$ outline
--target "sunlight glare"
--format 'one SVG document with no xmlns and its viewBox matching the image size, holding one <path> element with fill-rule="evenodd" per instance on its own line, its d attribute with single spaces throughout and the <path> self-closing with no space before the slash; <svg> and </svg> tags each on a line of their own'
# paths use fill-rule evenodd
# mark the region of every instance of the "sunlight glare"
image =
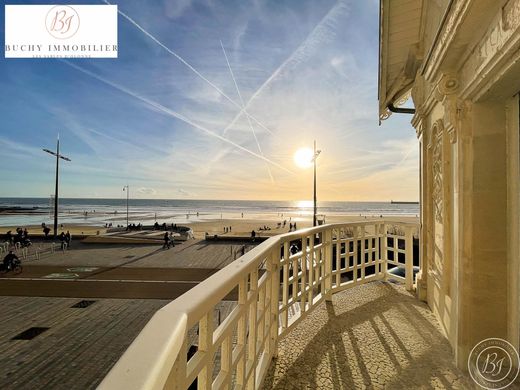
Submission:
<svg viewBox="0 0 520 390">
<path fill-rule="evenodd" d="M 297 207 L 300 209 L 308 209 L 313 207 L 313 201 L 311 200 L 301 200 L 297 202 Z"/>
<path fill-rule="evenodd" d="M 313 160 L 313 150 L 309 148 L 300 148 L 295 152 L 294 157 L 294 161 L 297 166 L 301 168 L 307 168 L 311 167 L 313 163 L 312 158 Z"/>
</svg>

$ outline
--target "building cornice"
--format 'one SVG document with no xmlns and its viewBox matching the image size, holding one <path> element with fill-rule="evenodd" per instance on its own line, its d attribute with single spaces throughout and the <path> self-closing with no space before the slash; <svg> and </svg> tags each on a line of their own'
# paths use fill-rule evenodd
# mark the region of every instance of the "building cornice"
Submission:
<svg viewBox="0 0 520 390">
<path fill-rule="evenodd" d="M 483 37 L 477 43 L 473 45 L 459 73 L 461 88 L 460 95 L 461 99 L 469 99 L 477 101 L 492 90 L 492 86 L 515 66 L 520 62 L 520 0 L 509 0 L 496 14 Z M 511 94 L 516 93 L 515 86 L 510 86 L 514 90 Z"/>
<path fill-rule="evenodd" d="M 466 16 L 471 5 L 476 0 L 452 0 L 449 5 L 446 15 L 438 33 L 438 37 L 433 43 L 433 45 L 428 53 L 421 72 L 428 81 L 434 80 L 436 78 L 439 68 L 449 49 L 449 48 L 461 26 L 460 22 Z"/>
</svg>

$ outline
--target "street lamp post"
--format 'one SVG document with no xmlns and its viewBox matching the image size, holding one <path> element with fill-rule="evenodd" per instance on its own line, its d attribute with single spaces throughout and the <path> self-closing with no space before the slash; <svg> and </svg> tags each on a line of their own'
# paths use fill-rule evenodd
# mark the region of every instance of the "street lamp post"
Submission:
<svg viewBox="0 0 520 390">
<path fill-rule="evenodd" d="M 42 150 L 56 157 L 55 187 L 54 208 L 54 237 L 57 237 L 58 217 L 58 203 L 59 181 L 59 160 L 62 159 L 66 161 L 71 161 L 69 158 L 59 154 L 59 136 L 58 134 L 56 152 L 46 149 Z"/>
<path fill-rule="evenodd" d="M 317 158 L 321 152 L 321 150 L 316 150 L 316 142 L 314 139 L 313 157 L 312 161 L 313 161 L 313 196 L 314 200 L 313 221 L 313 226 L 317 226 L 317 193 L 316 174 Z"/>
<path fill-rule="evenodd" d="M 129 223 L 129 185 L 127 185 L 123 187 L 123 191 L 126 191 L 127 196 L 126 205 L 126 217 L 127 229 L 128 231 Z"/>
</svg>

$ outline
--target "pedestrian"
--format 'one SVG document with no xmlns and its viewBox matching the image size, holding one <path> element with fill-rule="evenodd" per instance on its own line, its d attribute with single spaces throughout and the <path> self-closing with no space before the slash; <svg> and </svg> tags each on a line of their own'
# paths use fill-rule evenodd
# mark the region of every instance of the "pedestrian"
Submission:
<svg viewBox="0 0 520 390">
<path fill-rule="evenodd" d="M 66 247 L 69 248 L 71 244 L 71 235 L 69 231 L 67 229 L 67 234 L 66 232 L 65 237 Z"/>
<path fill-rule="evenodd" d="M 256 237 L 256 233 L 255 230 L 252 230 L 251 234 L 251 238 L 254 243 Z"/>
<path fill-rule="evenodd" d="M 12 234 L 10 229 L 9 231 L 7 231 L 6 235 L 6 239 L 9 243 L 11 246 L 14 242 L 14 239 Z"/>
<path fill-rule="evenodd" d="M 163 247 L 163 249 L 168 249 L 170 248 L 169 237 L 168 232 L 165 232 L 163 238 L 164 242 Z"/>
<path fill-rule="evenodd" d="M 60 242 L 60 246 L 61 250 L 64 250 L 65 248 L 66 243 L 65 238 L 65 233 L 63 232 L 62 231 L 58 237 Z"/>
<path fill-rule="evenodd" d="M 173 247 L 175 247 L 174 238 L 173 239 L 173 234 L 171 231 L 169 234 L 169 244 Z"/>
</svg>

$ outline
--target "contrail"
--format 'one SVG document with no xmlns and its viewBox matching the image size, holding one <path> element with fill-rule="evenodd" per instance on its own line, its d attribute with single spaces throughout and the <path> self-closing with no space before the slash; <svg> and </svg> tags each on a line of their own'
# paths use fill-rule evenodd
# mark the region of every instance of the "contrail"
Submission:
<svg viewBox="0 0 520 390">
<path fill-rule="evenodd" d="M 207 128 L 192 121 L 181 114 L 174 111 L 154 101 L 140 95 L 126 88 L 108 80 L 92 72 L 66 60 L 62 59 L 61 61 L 81 72 L 90 76 L 112 87 L 145 103 L 170 116 L 180 120 L 215 138 L 227 143 L 241 150 L 281 169 L 289 173 L 294 174 L 293 172 L 279 164 L 270 160 L 264 156 L 256 153 L 222 136 Z"/>
<path fill-rule="evenodd" d="M 409 150 L 407 151 L 403 157 L 395 166 L 396 167 L 398 167 L 402 165 L 408 158 L 413 151 L 416 150 L 417 147 L 414 141 L 411 146 Z"/>
<path fill-rule="evenodd" d="M 244 113 L 261 127 L 271 134 L 273 134 L 273 132 L 245 110 L 242 110 L 242 107 L 232 99 L 217 86 L 209 80 L 204 76 L 190 64 L 179 55 L 165 45 L 161 42 L 129 16 L 123 12 L 119 10 L 118 6 L 118 13 L 126 19 L 133 25 L 147 36 L 186 66 L 192 71 L 231 103 L 235 106 L 241 110 L 240 113 Z M 101 0 L 110 6 L 111 4 L 109 1 L 105 0 Z"/>
<path fill-rule="evenodd" d="M 220 42 L 225 59 L 233 81 L 242 107 L 240 108 L 244 109 L 244 102 L 237 83 L 228 58 L 227 54 L 223 45 L 221 39 Z M 263 156 L 264 155 L 253 126 L 249 117 L 250 116 L 246 116 L 248 121 L 248 123 L 256 143 L 260 154 Z M 269 165 L 267 165 L 267 169 L 272 183 L 275 183 L 274 178 L 270 169 Z"/>
<path fill-rule="evenodd" d="M 331 21 L 336 17 L 338 13 L 346 9 L 346 4 L 342 1 L 338 1 L 327 13 L 314 28 L 305 39 L 291 54 L 264 82 L 248 100 L 241 110 L 236 115 L 224 130 L 222 135 L 226 135 L 227 131 L 234 125 L 237 120 L 243 113 L 247 113 L 247 109 L 250 105 L 263 91 L 272 81 L 276 79 L 286 66 L 292 63 L 297 64 L 305 59 L 308 54 L 306 53 L 309 47 L 315 46 L 330 33 Z"/>
</svg>

